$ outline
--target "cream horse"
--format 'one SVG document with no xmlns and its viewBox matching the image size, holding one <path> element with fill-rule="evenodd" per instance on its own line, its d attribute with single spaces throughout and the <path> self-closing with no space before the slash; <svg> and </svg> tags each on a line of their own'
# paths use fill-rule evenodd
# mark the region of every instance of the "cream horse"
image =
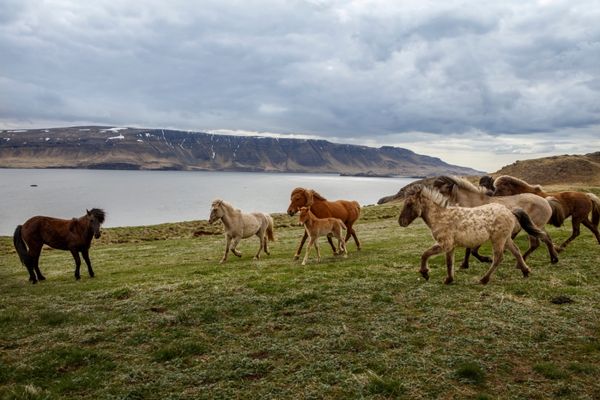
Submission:
<svg viewBox="0 0 600 400">
<path fill-rule="evenodd" d="M 226 262 L 229 250 L 235 255 L 241 257 L 242 254 L 235 249 L 241 240 L 256 235 L 260 240 L 260 246 L 254 258 L 259 260 L 261 249 L 269 256 L 268 241 L 274 241 L 274 230 L 273 219 L 269 214 L 257 212 L 251 213 L 244 213 L 240 210 L 233 207 L 230 203 L 217 199 L 212 202 L 211 211 L 209 221 L 210 225 L 220 219 L 223 223 L 225 229 L 226 243 L 225 251 L 220 263 Z"/>
<path fill-rule="evenodd" d="M 497 203 L 505 206 L 512 210 L 518 208 L 523 209 L 530 217 L 535 226 L 544 233 L 539 238 L 534 235 L 529 235 L 529 248 L 523 255 L 523 259 L 526 259 L 533 251 L 539 247 L 541 239 L 547 247 L 552 264 L 558 262 L 558 255 L 555 246 L 543 227 L 550 221 L 552 214 L 552 207 L 544 198 L 528 193 L 506 196 L 490 196 L 486 187 L 477 187 L 467 180 L 461 178 L 450 176 L 440 176 L 434 181 L 433 186 L 442 194 L 448 197 L 450 203 L 465 207 L 473 207 L 491 203 Z M 477 249 L 468 249 L 467 247 L 465 258 L 460 268 L 468 268 L 468 261 L 469 255 L 472 250 L 473 255 L 482 261 L 489 261 L 478 255 Z M 520 230 L 520 226 L 516 225 L 513 234 L 513 239 Z"/>
<path fill-rule="evenodd" d="M 488 241 L 492 241 L 493 253 L 493 264 L 480 281 L 483 285 L 487 283 L 502 259 L 505 246 L 512 253 L 517 262 L 517 266 L 526 278 L 530 271 L 518 248 L 511 239 L 511 234 L 518 223 L 530 235 L 542 235 L 541 231 L 535 227 L 528 215 L 521 209 L 510 210 L 502 205 L 493 203 L 471 208 L 448 206 L 448 200 L 436 190 L 419 185 L 415 185 L 406 195 L 403 208 L 399 217 L 399 224 L 405 227 L 420 216 L 429 228 L 436 243 L 422 254 L 420 272 L 425 279 L 429 279 L 428 257 L 445 252 L 446 258 L 447 272 L 446 285 L 454 280 L 453 264 L 455 247 L 475 248 Z"/>
</svg>

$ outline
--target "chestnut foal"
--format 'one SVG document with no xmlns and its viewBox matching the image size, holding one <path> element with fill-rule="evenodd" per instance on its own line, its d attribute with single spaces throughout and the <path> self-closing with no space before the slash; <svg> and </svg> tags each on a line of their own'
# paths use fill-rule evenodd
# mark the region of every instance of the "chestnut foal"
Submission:
<svg viewBox="0 0 600 400">
<path fill-rule="evenodd" d="M 309 243 L 306 249 L 305 256 L 301 265 L 306 265 L 310 249 L 313 244 L 316 249 L 318 263 L 320 260 L 320 252 L 317 241 L 318 237 L 325 235 L 329 236 L 332 235 L 338 239 L 338 246 L 346 258 L 347 256 L 347 252 L 345 240 L 342 231 L 347 229 L 345 225 L 340 219 L 331 217 L 319 219 L 312 213 L 308 207 L 301 207 L 300 210 L 299 221 L 305 226 L 305 231 L 309 238 Z"/>
</svg>

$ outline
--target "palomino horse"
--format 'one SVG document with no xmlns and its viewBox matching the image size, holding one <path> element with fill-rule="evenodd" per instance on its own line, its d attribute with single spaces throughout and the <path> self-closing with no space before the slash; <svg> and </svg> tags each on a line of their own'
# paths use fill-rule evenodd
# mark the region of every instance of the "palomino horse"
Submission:
<svg viewBox="0 0 600 400">
<path fill-rule="evenodd" d="M 347 257 L 347 251 L 345 241 L 343 235 L 343 231 L 347 228 L 339 218 L 318 218 L 312 213 L 308 207 L 301 207 L 300 209 L 299 222 L 303 224 L 309 237 L 309 243 L 306 250 L 302 265 L 306 264 L 311 246 L 315 247 L 317 254 L 317 260 L 320 261 L 320 252 L 317 241 L 320 236 L 327 235 L 332 235 L 338 239 L 338 246 L 344 254 L 344 257 Z"/>
<path fill-rule="evenodd" d="M 552 209 L 549 203 L 544 199 L 538 196 L 528 193 L 509 196 L 492 197 L 487 194 L 489 191 L 484 187 L 477 187 L 467 180 L 462 178 L 447 176 L 441 176 L 434 181 L 433 186 L 442 194 L 448 198 L 451 203 L 464 207 L 473 207 L 491 203 L 496 203 L 501 204 L 511 209 L 521 208 L 527 213 L 536 227 L 543 232 L 542 240 L 547 246 L 552 264 L 558 262 L 558 255 L 552 241 L 544 229 L 545 224 L 549 221 L 552 215 Z M 529 237 L 529 248 L 523 255 L 523 259 L 526 259 L 533 251 L 539 247 L 540 241 L 537 236 L 533 235 Z M 488 261 L 477 256 L 477 249 L 467 249 L 461 268 L 468 268 L 468 260 L 470 252 L 481 261 Z M 521 228 L 517 225 L 513 234 L 513 239 Z"/>
<path fill-rule="evenodd" d="M 42 216 L 36 216 L 29 219 L 22 225 L 18 225 L 13 236 L 14 245 L 21 261 L 27 269 L 30 276 L 29 280 L 34 284 L 39 280 L 46 280 L 39 268 L 39 258 L 44 244 L 56 249 L 67 250 L 71 252 L 76 264 L 75 273 L 75 279 L 79 280 L 81 260 L 79 254 L 81 254 L 87 266 L 90 277 L 95 277 L 89 257 L 89 249 L 93 237 L 100 238 L 100 227 L 105 219 L 105 212 L 100 209 L 94 208 L 86 211 L 86 215 L 68 220 Z"/>
<path fill-rule="evenodd" d="M 449 284 L 454 280 L 453 264 L 455 247 L 462 247 L 475 248 L 490 240 L 493 248 L 493 262 L 486 274 L 479 280 L 483 284 L 487 284 L 492 274 L 502 260 L 504 248 L 508 248 L 517 260 L 517 266 L 526 278 L 531 271 L 523 259 L 519 250 L 512 240 L 511 235 L 518 221 L 526 232 L 531 235 L 542 234 L 533 224 L 527 214 L 521 209 L 510 210 L 501 204 L 493 203 L 471 208 L 459 207 L 450 207 L 446 198 L 436 190 L 421 186 L 416 184 L 413 190 L 407 193 L 399 219 L 399 224 L 405 228 L 418 217 L 422 218 L 431 231 L 436 243 L 422 254 L 420 272 L 425 279 L 429 279 L 428 257 L 444 252 L 446 256 L 447 276 L 445 283 Z"/>
<path fill-rule="evenodd" d="M 573 191 L 554 192 L 548 193 L 543 191 L 540 185 L 533 186 L 522 180 L 508 175 L 504 175 L 497 178 L 494 182 L 494 196 L 502 196 L 520 193 L 532 193 L 547 199 L 550 204 L 553 208 L 553 214 L 550 221 L 554 226 L 559 227 L 564 223 L 564 220 L 570 216 L 572 217 L 572 233 L 570 237 L 558 247 L 558 252 L 564 250 L 568 244 L 580 234 L 580 224 L 582 224 L 590 230 L 595 236 L 600 245 L 600 233 L 598 229 L 598 225 L 600 221 L 600 199 L 592 193 L 585 193 Z M 590 211 L 592 215 L 591 221 L 589 218 Z"/>
<path fill-rule="evenodd" d="M 223 223 L 225 229 L 226 243 L 225 251 L 220 263 L 226 262 L 229 250 L 235 255 L 241 257 L 242 254 L 235 249 L 241 240 L 255 235 L 260 239 L 260 244 L 257 252 L 254 258 L 259 260 L 261 249 L 269 256 L 268 241 L 274 241 L 273 220 L 269 214 L 257 212 L 251 213 L 244 213 L 240 210 L 233 207 L 230 203 L 217 199 L 212 202 L 211 211 L 209 221 L 210 225 L 220 219 Z"/>
<path fill-rule="evenodd" d="M 290 204 L 287 211 L 288 215 L 292 216 L 299 211 L 301 207 L 308 207 L 317 218 L 327 218 L 331 217 L 340 219 L 345 224 L 347 231 L 345 243 L 352 235 L 359 251 L 360 249 L 360 243 L 352 226 L 360 216 L 360 206 L 358 202 L 345 200 L 329 201 L 312 189 L 299 188 L 295 188 L 291 194 Z M 305 231 L 295 255 L 293 259 L 298 259 L 308 235 Z M 334 254 L 338 254 L 331 238 L 328 235 L 328 240 L 333 250 Z"/>
</svg>

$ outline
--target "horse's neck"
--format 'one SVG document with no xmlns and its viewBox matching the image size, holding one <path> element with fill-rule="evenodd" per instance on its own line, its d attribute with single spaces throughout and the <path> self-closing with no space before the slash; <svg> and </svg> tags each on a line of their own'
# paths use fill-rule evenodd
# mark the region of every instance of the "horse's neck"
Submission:
<svg viewBox="0 0 600 400">
<path fill-rule="evenodd" d="M 443 215 L 446 210 L 442 207 L 436 204 L 432 200 L 427 200 L 422 203 L 422 211 L 421 216 L 423 220 L 430 229 L 432 229 L 435 222 L 437 220 Z"/>
<path fill-rule="evenodd" d="M 73 218 L 70 226 L 70 230 L 79 235 L 87 242 L 92 240 L 93 234 L 91 227 L 87 222 L 85 216 L 80 218 Z"/>
<path fill-rule="evenodd" d="M 228 230 L 233 227 L 235 223 L 239 220 L 241 216 L 241 212 L 232 208 L 226 208 L 224 214 L 221 219 L 226 229 Z"/>
</svg>

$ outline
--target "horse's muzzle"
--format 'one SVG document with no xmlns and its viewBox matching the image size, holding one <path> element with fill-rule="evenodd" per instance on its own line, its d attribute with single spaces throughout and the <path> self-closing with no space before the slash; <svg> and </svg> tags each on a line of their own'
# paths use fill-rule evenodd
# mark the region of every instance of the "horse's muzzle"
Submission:
<svg viewBox="0 0 600 400">
<path fill-rule="evenodd" d="M 294 216 L 296 214 L 297 210 L 288 209 L 287 214 L 290 216 Z"/>
</svg>

